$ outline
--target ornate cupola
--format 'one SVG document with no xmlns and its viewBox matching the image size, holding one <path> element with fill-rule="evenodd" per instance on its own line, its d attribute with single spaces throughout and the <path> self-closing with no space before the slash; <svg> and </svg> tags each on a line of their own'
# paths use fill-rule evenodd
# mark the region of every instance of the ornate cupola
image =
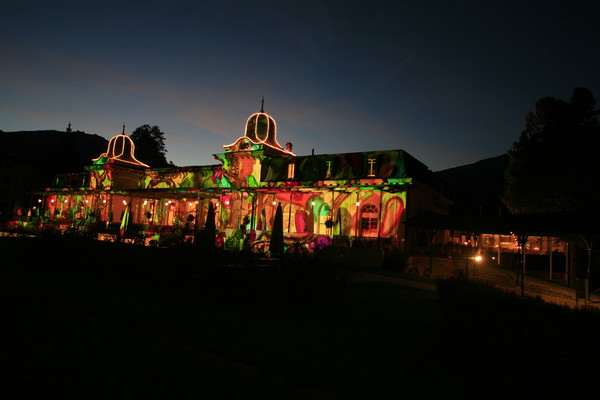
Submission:
<svg viewBox="0 0 600 400">
<path fill-rule="evenodd" d="M 245 136 L 241 137 L 232 144 L 224 146 L 227 152 L 247 151 L 263 149 L 269 152 L 284 155 L 294 155 L 291 151 L 291 145 L 284 149 L 276 140 L 277 128 L 274 118 L 264 112 L 264 97 L 261 103 L 261 110 L 249 116 L 246 122 L 245 131 Z"/>
<path fill-rule="evenodd" d="M 92 161 L 96 162 L 105 159 L 107 163 L 123 163 L 127 166 L 132 167 L 141 167 L 148 168 L 150 166 L 136 159 L 134 154 L 135 150 L 135 146 L 131 138 L 125 135 L 125 125 L 123 125 L 123 130 L 121 134 L 115 136 L 110 139 L 106 153 L 104 153 Z"/>
</svg>

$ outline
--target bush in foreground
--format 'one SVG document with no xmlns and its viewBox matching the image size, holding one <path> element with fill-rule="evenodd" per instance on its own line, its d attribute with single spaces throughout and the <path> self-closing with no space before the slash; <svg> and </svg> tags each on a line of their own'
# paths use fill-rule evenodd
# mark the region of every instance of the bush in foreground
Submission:
<svg viewBox="0 0 600 400">
<path fill-rule="evenodd" d="M 474 385 L 494 389 L 497 395 L 515 393 L 519 391 L 534 393 L 560 393 L 571 394 L 579 388 L 589 385 L 599 365 L 600 344 L 597 339 L 600 334 L 600 312 L 590 310 L 577 310 L 544 302 L 541 298 L 530 297 L 522 298 L 515 294 L 497 289 L 490 285 L 466 280 L 453 279 L 438 281 L 438 292 L 444 308 L 443 321 L 439 344 L 440 353 L 450 364 L 463 371 Z"/>
</svg>

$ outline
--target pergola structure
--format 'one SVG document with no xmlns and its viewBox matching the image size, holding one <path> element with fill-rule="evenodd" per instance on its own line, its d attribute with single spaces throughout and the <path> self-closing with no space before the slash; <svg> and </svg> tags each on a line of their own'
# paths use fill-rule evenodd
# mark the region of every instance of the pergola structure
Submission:
<svg viewBox="0 0 600 400">
<path fill-rule="evenodd" d="M 581 270 L 579 275 L 584 276 L 585 292 L 584 298 L 589 299 L 589 285 L 591 273 L 592 255 L 595 246 L 600 238 L 600 214 L 593 212 L 588 213 L 576 212 L 565 212 L 530 214 L 513 214 L 494 216 L 453 215 L 442 215 L 437 213 L 427 212 L 406 219 L 406 224 L 411 227 L 430 231 L 444 230 L 454 232 L 460 232 L 470 235 L 495 234 L 502 235 L 514 235 L 519 245 L 519 249 L 522 256 L 518 272 L 518 284 L 523 292 L 525 269 L 524 263 L 526 244 L 529 237 L 546 237 L 559 238 L 580 244 L 586 251 L 587 255 L 585 270 Z"/>
</svg>

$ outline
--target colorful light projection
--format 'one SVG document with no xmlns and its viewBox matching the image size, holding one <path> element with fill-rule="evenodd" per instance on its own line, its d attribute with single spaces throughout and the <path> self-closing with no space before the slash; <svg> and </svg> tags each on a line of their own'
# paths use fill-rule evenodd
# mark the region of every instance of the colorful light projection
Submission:
<svg viewBox="0 0 600 400">
<path fill-rule="evenodd" d="M 44 199 L 40 199 L 40 217 L 38 222 L 42 226 L 52 225 L 57 227 L 68 228 L 76 228 L 82 230 L 86 230 L 108 215 L 102 210 L 105 209 L 106 199 L 101 203 L 98 195 L 82 194 L 53 194 L 45 195 Z"/>
<path fill-rule="evenodd" d="M 216 154 L 215 158 L 222 162 L 222 166 L 221 187 L 247 188 L 254 187 L 259 187 L 260 171 L 261 166 L 260 161 L 262 152 L 242 152 L 238 153 L 232 153 Z"/>
<path fill-rule="evenodd" d="M 192 167 L 185 167 L 155 170 L 148 170 L 144 180 L 143 186 L 147 189 L 166 189 L 189 188 L 205 188 L 230 187 L 231 185 L 228 180 L 224 177 L 223 168 L 220 164 L 214 166 Z"/>
<path fill-rule="evenodd" d="M 215 188 L 215 193 L 204 192 L 190 193 L 185 197 L 185 193 L 171 192 L 172 197 L 146 198 L 107 192 L 88 197 L 69 194 L 51 195 L 47 197 L 46 209 L 58 224 L 85 227 L 98 220 L 105 221 L 107 226 L 120 222 L 127 206 L 131 207 L 129 213 L 130 224 L 143 224 L 148 232 L 158 231 L 160 226 L 184 226 L 188 229 L 202 229 L 209 199 L 214 198 L 217 227 L 223 239 L 240 236 L 237 231 L 247 232 L 254 231 L 256 236 L 266 240 L 272 227 L 277 203 L 281 203 L 283 210 L 283 222 L 284 232 L 288 238 L 302 239 L 309 244 L 322 235 L 330 237 L 338 235 L 378 238 L 394 237 L 402 234 L 401 219 L 406 202 L 406 192 L 393 193 L 377 187 L 359 187 L 301 188 L 291 186 L 272 188 L 244 188 L 224 190 L 229 188 Z M 170 174 L 171 185 L 190 177 L 184 173 L 174 172 Z M 230 245 L 236 247 L 242 246 L 240 241 Z M 87 218 L 91 214 L 95 216 L 94 220 Z M 268 233 L 265 238 L 262 232 Z"/>
<path fill-rule="evenodd" d="M 401 218 L 405 208 L 406 192 L 391 193 L 376 189 L 364 190 L 357 189 L 352 191 L 330 190 L 317 192 L 309 191 L 283 190 L 248 192 L 232 192 L 221 196 L 216 208 L 218 227 L 223 230 L 244 229 L 262 231 L 271 231 L 277 204 L 281 203 L 283 210 L 283 218 L 284 234 L 306 234 L 341 235 L 371 237 L 388 237 L 397 235 L 400 230 Z"/>
<path fill-rule="evenodd" d="M 283 230 L 287 241 L 294 240 L 303 244 L 319 247 L 331 242 L 333 237 L 379 238 L 403 239 L 404 233 L 402 219 L 407 202 L 407 188 L 413 185 L 407 170 L 422 172 L 428 169 L 402 150 L 355 153 L 315 155 L 297 157 L 291 151 L 291 144 L 284 150 L 276 140 L 276 123 L 261 108 L 261 112 L 251 115 L 247 121 L 245 135 L 232 144 L 225 146 L 225 153 L 213 155 L 221 165 L 153 169 L 135 159 L 133 142 L 122 133 L 110 140 L 107 152 L 99 156 L 87 170 L 89 174 L 89 188 L 55 187 L 45 195 L 43 208 L 49 222 L 62 226 L 90 227 L 94 225 L 114 228 L 126 220 L 127 230 L 137 230 L 158 239 L 164 232 L 176 230 L 197 231 L 203 228 L 210 203 L 214 206 L 217 241 L 230 248 L 260 248 L 268 245 L 278 203 L 282 206 Z"/>
<path fill-rule="evenodd" d="M 107 162 L 107 158 L 105 154 L 94 161 L 93 165 L 89 167 L 90 177 L 90 190 L 110 190 L 113 180 L 113 176 L 112 175 L 113 169 L 108 167 Z"/>
</svg>

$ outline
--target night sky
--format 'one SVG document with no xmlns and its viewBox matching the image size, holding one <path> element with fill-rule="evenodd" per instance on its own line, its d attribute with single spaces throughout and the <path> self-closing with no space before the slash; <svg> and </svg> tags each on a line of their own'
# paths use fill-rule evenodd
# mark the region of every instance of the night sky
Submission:
<svg viewBox="0 0 600 400">
<path fill-rule="evenodd" d="M 260 109 L 263 95 L 266 111 L 277 120 L 279 143 L 292 142 L 296 155 L 377 150 L 403 149 L 436 171 L 503 154 L 519 136 L 524 127 L 524 119 L 540 97 L 551 96 L 568 100 L 574 87 L 587 87 L 600 99 L 600 1 L 368 1 L 246 1 L 68 1 L 0 0 L 0 129 L 4 131 L 64 129 L 70 121 L 73 129 L 109 138 L 121 132 L 124 123 L 128 134 L 142 124 L 158 125 L 165 133 L 168 160 L 178 165 L 204 165 L 218 163 L 211 157 L 243 134 L 247 117 Z"/>
</svg>

